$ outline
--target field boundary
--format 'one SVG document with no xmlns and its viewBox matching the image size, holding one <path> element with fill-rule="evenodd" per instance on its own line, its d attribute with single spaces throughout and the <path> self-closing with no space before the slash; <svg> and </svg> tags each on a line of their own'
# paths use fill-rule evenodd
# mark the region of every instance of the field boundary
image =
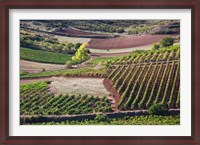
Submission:
<svg viewBox="0 0 200 145">
<path fill-rule="evenodd" d="M 136 116 L 144 116 L 149 115 L 148 110 L 136 110 L 132 111 L 121 111 L 117 112 L 103 113 L 93 113 L 89 114 L 71 115 L 20 115 L 20 125 L 22 125 L 28 123 L 34 123 L 51 122 L 60 122 L 68 120 L 69 121 L 81 121 L 86 119 L 91 120 L 95 119 L 96 116 L 100 114 L 104 114 L 107 115 L 108 118 L 119 118 L 127 116 L 129 117 Z M 179 115 L 180 113 L 180 109 L 169 109 L 167 114 L 166 115 L 166 116 L 175 115 Z"/>
</svg>

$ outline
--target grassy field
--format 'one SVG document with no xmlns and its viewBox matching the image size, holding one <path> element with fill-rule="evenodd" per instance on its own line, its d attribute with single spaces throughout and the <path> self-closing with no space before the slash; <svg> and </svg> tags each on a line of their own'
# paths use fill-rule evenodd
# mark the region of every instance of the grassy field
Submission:
<svg viewBox="0 0 200 145">
<path fill-rule="evenodd" d="M 20 50 L 20 59 L 23 60 L 28 60 L 33 61 L 46 63 L 61 64 L 65 64 L 67 60 L 68 61 L 71 61 L 72 63 L 76 63 L 72 61 L 72 56 L 70 55 L 61 54 L 57 53 L 50 52 L 39 50 L 35 50 L 21 47 Z"/>
</svg>

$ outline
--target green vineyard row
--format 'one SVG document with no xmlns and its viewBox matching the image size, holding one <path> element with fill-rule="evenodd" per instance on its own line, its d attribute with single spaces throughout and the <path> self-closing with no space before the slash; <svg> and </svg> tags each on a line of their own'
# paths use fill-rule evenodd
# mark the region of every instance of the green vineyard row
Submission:
<svg viewBox="0 0 200 145">
<path fill-rule="evenodd" d="M 105 97 L 102 98 L 98 97 L 83 95 L 85 96 L 77 95 L 79 96 L 71 95 L 58 95 L 56 96 L 48 91 L 48 87 L 47 82 L 39 82 L 35 83 L 32 83 L 20 86 L 20 114 L 23 115 L 58 115 L 79 114 L 83 114 L 99 112 L 112 112 L 110 101 Z"/>
<path fill-rule="evenodd" d="M 119 94 L 121 95 L 119 103 L 117 105 L 118 109 L 122 110 L 143 109 L 148 109 L 151 105 L 155 104 L 160 103 L 164 105 L 169 108 L 179 108 L 180 102 L 180 95 L 179 91 L 180 79 L 180 61 L 172 61 L 164 63 L 153 63 L 137 64 L 130 66 L 124 67 L 126 66 L 120 66 L 113 70 L 109 78 L 113 81 L 113 86 L 117 89 Z"/>
</svg>

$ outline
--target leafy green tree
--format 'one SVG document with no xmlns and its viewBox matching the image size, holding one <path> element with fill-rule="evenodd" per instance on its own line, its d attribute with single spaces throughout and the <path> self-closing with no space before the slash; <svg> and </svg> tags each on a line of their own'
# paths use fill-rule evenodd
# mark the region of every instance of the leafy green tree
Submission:
<svg viewBox="0 0 200 145">
<path fill-rule="evenodd" d="M 162 47 L 165 47 L 172 46 L 174 42 L 174 39 L 171 37 L 167 37 L 163 38 L 160 42 L 160 46 Z"/>
<path fill-rule="evenodd" d="M 85 61 L 89 59 L 90 57 L 87 52 L 85 48 L 86 48 L 88 44 L 87 43 L 83 43 L 79 48 L 75 54 L 74 58 L 73 56 L 72 59 L 72 60 L 79 63 Z"/>
</svg>

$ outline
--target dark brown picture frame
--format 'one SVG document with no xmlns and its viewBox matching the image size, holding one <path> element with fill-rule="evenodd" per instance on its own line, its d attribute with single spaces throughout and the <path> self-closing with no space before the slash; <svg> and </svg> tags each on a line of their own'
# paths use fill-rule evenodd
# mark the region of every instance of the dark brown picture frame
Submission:
<svg viewBox="0 0 200 145">
<path fill-rule="evenodd" d="M 200 91 L 200 80 L 199 75 L 200 69 L 200 52 L 199 43 L 200 39 L 199 32 L 199 16 L 200 18 L 199 9 L 200 0 L 115 0 L 100 0 L 102 1 L 94 0 L 55 0 L 57 1 L 51 0 L 38 1 L 28 0 L 3 0 L 1 3 L 1 21 L 0 25 L 1 29 L 1 54 L 0 68 L 1 82 L 0 92 L 1 100 L 1 111 L 0 109 L 1 117 L 1 129 L 1 137 L 0 144 L 17 144 L 15 145 L 24 144 L 89 144 L 149 144 L 147 145 L 154 144 L 170 144 L 168 145 L 177 144 L 189 144 L 196 145 L 200 144 L 199 122 L 200 122 L 199 114 L 200 110 L 199 108 L 200 102 L 199 103 Z M 9 136 L 9 9 L 65 9 L 104 9 L 170 9 L 191 9 L 192 13 L 192 48 L 192 58 L 191 62 L 192 70 L 191 82 L 192 86 L 192 110 L 191 115 L 192 113 L 192 135 L 189 137 L 184 137 L 178 136 L 174 137 L 170 136 L 150 136 L 146 137 L 142 136 L 138 137 L 129 137 L 99 136 L 93 137 L 89 136 L 85 137 L 80 137 L 76 136 L 70 137 L 69 136 L 63 137 L 50 137 L 46 136 L 42 137 L 32 136 L 31 137 L 15 136 L 16 137 Z"/>
</svg>

